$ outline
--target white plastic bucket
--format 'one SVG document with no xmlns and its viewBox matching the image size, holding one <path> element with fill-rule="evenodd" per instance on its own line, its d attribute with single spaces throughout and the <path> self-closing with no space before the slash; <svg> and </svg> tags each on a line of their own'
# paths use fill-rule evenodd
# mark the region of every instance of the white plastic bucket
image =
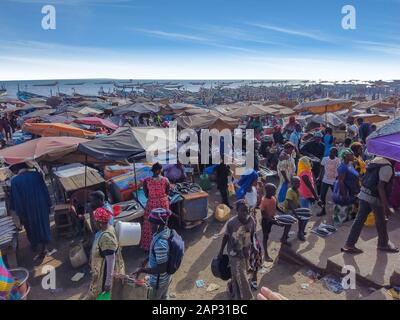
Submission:
<svg viewBox="0 0 400 320">
<path fill-rule="evenodd" d="M 140 223 L 126 222 L 118 221 L 116 224 L 116 231 L 118 238 L 120 247 L 129 246 L 134 246 L 139 244 L 141 239 L 141 227 Z"/>
<path fill-rule="evenodd" d="M 82 244 L 78 244 L 73 246 L 70 248 L 69 256 L 71 264 L 73 268 L 78 268 L 88 263 L 88 259 Z"/>
</svg>

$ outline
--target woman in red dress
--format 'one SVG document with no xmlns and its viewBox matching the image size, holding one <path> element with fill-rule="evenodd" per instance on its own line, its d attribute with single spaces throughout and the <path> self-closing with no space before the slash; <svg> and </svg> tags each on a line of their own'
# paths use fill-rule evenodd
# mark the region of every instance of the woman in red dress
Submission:
<svg viewBox="0 0 400 320">
<path fill-rule="evenodd" d="M 160 163 L 155 163 L 152 167 L 153 176 L 145 179 L 143 186 L 144 192 L 148 200 L 147 203 L 143 219 L 141 238 L 141 248 L 145 250 L 145 251 L 149 251 L 152 239 L 152 235 L 150 227 L 148 220 L 148 216 L 153 209 L 159 208 L 163 208 L 169 211 L 169 203 L 168 196 L 170 187 L 169 180 L 161 175 L 162 167 Z"/>
</svg>

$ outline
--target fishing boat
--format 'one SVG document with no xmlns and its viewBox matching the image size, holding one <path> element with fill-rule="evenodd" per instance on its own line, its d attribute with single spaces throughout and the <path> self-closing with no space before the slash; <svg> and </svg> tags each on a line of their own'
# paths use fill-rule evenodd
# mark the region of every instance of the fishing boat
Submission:
<svg viewBox="0 0 400 320">
<path fill-rule="evenodd" d="M 0 96 L 4 96 L 7 95 L 7 91 L 5 87 L 3 85 L 0 89 Z"/>
<path fill-rule="evenodd" d="M 29 92 L 25 91 L 18 91 L 17 94 L 18 99 L 24 102 L 28 102 L 28 100 L 35 98 L 46 99 L 47 101 L 48 97 L 44 96 Z"/>
<path fill-rule="evenodd" d="M 105 81 L 103 82 L 96 82 L 93 84 L 102 85 L 110 85 L 114 83 L 113 81 Z"/>
<path fill-rule="evenodd" d="M 54 82 L 44 83 L 34 84 L 31 86 L 40 87 L 47 87 L 56 86 L 58 83 L 58 81 L 56 81 Z"/>
<path fill-rule="evenodd" d="M 169 89 L 180 89 L 185 86 L 181 84 L 176 84 L 178 85 L 168 85 L 164 86 L 164 88 Z"/>
<path fill-rule="evenodd" d="M 86 83 L 84 82 L 73 82 L 69 83 L 65 83 L 65 85 L 69 86 L 76 85 L 74 86 L 83 85 Z"/>
<path fill-rule="evenodd" d="M 197 85 L 202 86 L 206 84 L 206 82 L 190 82 L 191 85 Z"/>
</svg>

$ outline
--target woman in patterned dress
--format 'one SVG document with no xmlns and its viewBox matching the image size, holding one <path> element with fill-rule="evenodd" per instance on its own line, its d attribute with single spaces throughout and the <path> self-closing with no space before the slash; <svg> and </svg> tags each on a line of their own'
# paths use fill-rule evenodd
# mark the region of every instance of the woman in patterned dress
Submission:
<svg viewBox="0 0 400 320">
<path fill-rule="evenodd" d="M 144 192 L 148 200 L 147 202 L 143 219 L 141 241 L 141 248 L 145 250 L 145 251 L 149 251 L 152 238 L 152 234 L 148 220 L 149 215 L 153 209 L 162 208 L 169 210 L 169 203 L 168 196 L 170 187 L 169 180 L 161 175 L 162 167 L 160 163 L 155 163 L 152 167 L 153 176 L 145 179 L 143 186 Z"/>
<path fill-rule="evenodd" d="M 97 208 L 94 212 L 94 216 L 97 232 L 92 246 L 90 262 L 91 270 L 91 282 L 88 293 L 85 298 L 87 300 L 95 300 L 100 293 L 111 292 L 113 280 L 113 276 L 117 274 L 125 274 L 125 270 L 124 263 L 116 234 L 114 228 L 108 224 L 113 214 L 108 210 L 103 208 Z"/>
</svg>

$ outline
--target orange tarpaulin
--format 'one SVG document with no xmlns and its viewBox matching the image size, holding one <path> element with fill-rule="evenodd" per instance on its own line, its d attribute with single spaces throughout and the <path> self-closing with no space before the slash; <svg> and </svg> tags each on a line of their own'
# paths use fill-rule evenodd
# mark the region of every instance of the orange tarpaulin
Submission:
<svg viewBox="0 0 400 320">
<path fill-rule="evenodd" d="M 0 158 L 9 164 L 13 164 L 35 160 L 43 160 L 50 161 L 55 160 L 68 154 L 75 151 L 80 143 L 88 142 L 89 140 L 71 137 L 44 137 L 32 140 L 31 140 L 24 143 L 1 150 L 0 151 Z"/>
<path fill-rule="evenodd" d="M 36 135 L 45 137 L 60 136 L 66 136 L 84 138 L 91 137 L 95 137 L 96 133 L 81 129 L 70 125 L 59 123 L 25 123 L 23 126 L 23 131 L 31 133 Z"/>
</svg>

